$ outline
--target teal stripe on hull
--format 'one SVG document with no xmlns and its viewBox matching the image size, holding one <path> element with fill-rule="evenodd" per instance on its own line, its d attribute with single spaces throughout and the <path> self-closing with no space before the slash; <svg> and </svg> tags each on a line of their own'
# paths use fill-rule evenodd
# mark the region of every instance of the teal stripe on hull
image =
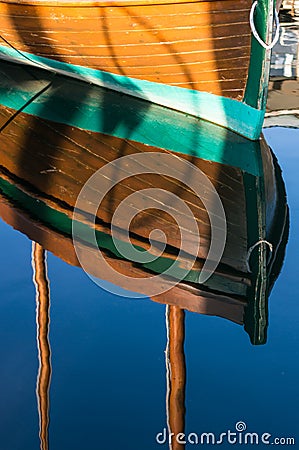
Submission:
<svg viewBox="0 0 299 450">
<path fill-rule="evenodd" d="M 246 172 L 255 175 L 260 175 L 260 146 L 259 141 L 250 141 L 224 128 L 196 118 L 105 89 L 58 75 L 51 74 L 40 69 L 2 62 L 0 66 L 0 103 L 17 111 L 21 109 L 25 113 L 56 122 L 145 144 L 164 150 L 168 150 L 240 168 Z M 33 97 L 51 83 L 48 89 L 32 101 Z"/>
<path fill-rule="evenodd" d="M 48 70 L 54 71 L 86 81 L 149 101 L 173 109 L 181 111 L 211 122 L 229 129 L 249 139 L 254 140 L 258 139 L 261 132 L 264 116 L 264 110 L 259 110 L 244 103 L 239 101 L 203 92 L 131 78 L 81 66 L 73 65 L 23 52 L 22 53 L 12 48 L 0 46 L 0 57 L 4 58 L 7 57 L 26 64 L 34 64 Z"/>
</svg>

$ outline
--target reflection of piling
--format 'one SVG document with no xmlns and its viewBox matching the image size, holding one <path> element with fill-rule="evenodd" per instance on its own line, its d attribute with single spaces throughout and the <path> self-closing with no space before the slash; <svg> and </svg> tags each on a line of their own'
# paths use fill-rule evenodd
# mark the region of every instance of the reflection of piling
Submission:
<svg viewBox="0 0 299 450">
<path fill-rule="evenodd" d="M 36 288 L 36 311 L 37 333 L 37 342 L 39 362 L 39 368 L 38 372 L 36 390 L 39 418 L 39 424 L 40 450 L 48 450 L 49 404 L 49 392 L 51 377 L 51 351 L 49 339 L 49 318 L 50 302 L 49 283 L 47 277 L 46 258 L 46 254 L 43 248 L 38 244 L 33 242 L 32 247 L 33 280 Z"/>
<path fill-rule="evenodd" d="M 173 436 L 169 448 L 172 450 L 183 450 L 186 446 L 178 442 L 176 438 L 180 433 L 184 433 L 185 425 L 185 396 L 186 374 L 186 370 L 184 350 L 185 324 L 185 314 L 184 310 L 176 306 L 166 305 L 167 340 L 166 357 L 167 375 L 167 393 L 166 404 L 169 436 Z"/>
</svg>

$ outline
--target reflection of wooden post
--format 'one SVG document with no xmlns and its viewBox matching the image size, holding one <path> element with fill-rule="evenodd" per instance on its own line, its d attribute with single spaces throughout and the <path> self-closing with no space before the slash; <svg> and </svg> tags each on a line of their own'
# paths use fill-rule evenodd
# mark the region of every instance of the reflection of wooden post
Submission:
<svg viewBox="0 0 299 450">
<path fill-rule="evenodd" d="M 36 288 L 36 311 L 37 333 L 37 341 L 39 361 L 39 368 L 36 389 L 39 418 L 39 426 L 40 446 L 41 450 L 48 450 L 49 404 L 49 391 L 51 376 L 51 352 L 49 340 L 49 314 L 50 304 L 49 285 L 47 275 L 45 256 L 45 251 L 39 244 L 32 242 L 32 249 L 33 280 Z"/>
<path fill-rule="evenodd" d="M 184 310 L 176 306 L 172 306 L 168 305 L 166 311 L 168 338 L 166 353 L 167 369 L 167 406 L 168 432 L 173 434 L 169 448 L 173 450 L 183 450 L 186 445 L 178 443 L 176 438 L 180 433 L 184 433 L 185 425 L 185 396 L 186 374 L 186 370 L 184 350 L 185 324 L 184 325 L 185 314 Z"/>
</svg>

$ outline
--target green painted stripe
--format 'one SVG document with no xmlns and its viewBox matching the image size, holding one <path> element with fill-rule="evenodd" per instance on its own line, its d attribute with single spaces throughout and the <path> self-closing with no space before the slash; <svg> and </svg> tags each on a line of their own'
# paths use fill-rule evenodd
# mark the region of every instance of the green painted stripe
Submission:
<svg viewBox="0 0 299 450">
<path fill-rule="evenodd" d="M 23 112 L 49 120 L 92 131 L 127 139 L 156 147 L 220 163 L 234 166 L 254 175 L 260 175 L 260 146 L 259 141 L 250 141 L 224 128 L 199 119 L 128 96 L 113 91 L 47 72 L 40 69 L 1 62 L 0 67 L 0 103 L 15 110 L 22 108 L 27 104 Z M 52 85 L 31 103 L 26 104 L 51 81 Z"/>
<path fill-rule="evenodd" d="M 67 215 L 49 206 L 41 199 L 30 196 L 15 185 L 7 181 L 0 177 L 0 191 L 18 207 L 30 214 L 34 219 L 71 238 L 72 236 L 72 219 Z M 183 280 L 193 283 L 198 283 L 198 271 L 193 269 L 184 277 L 186 273 L 186 269 L 181 266 L 180 261 L 171 259 L 164 256 L 156 257 L 152 262 L 139 264 L 139 266 L 159 274 L 165 272 L 168 268 L 172 266 L 172 274 L 175 279 Z M 210 289 L 216 289 L 221 292 L 236 295 L 246 295 L 246 286 L 242 283 L 230 280 L 218 274 L 214 274 L 201 286 L 205 286 Z M 118 251 L 115 242 L 120 242 L 118 239 L 102 231 L 95 231 L 96 238 L 99 248 L 110 252 L 115 257 L 122 260 L 128 260 L 122 256 Z M 80 239 L 85 240 L 85 244 L 90 245 L 94 243 L 89 241 L 90 229 L 88 225 L 80 223 Z M 129 254 L 131 246 L 125 242 L 122 242 L 122 248 Z M 132 245 L 136 249 L 148 253 L 143 247 L 136 245 Z"/>
<path fill-rule="evenodd" d="M 244 103 L 239 101 L 203 92 L 131 78 L 81 66 L 74 65 L 38 56 L 24 52 L 19 52 L 12 48 L 0 46 L 0 53 L 4 57 L 8 57 L 13 58 L 17 61 L 29 64 L 31 63 L 39 65 L 50 70 L 77 77 L 94 84 L 138 97 L 148 101 L 190 114 L 229 129 L 249 139 L 255 140 L 258 139 L 261 132 L 264 116 L 264 110 L 259 110 Z"/>
</svg>

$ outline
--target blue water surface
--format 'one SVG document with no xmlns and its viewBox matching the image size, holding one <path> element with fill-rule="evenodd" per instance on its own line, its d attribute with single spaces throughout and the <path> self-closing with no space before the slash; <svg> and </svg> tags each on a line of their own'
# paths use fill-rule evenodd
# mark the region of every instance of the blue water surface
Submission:
<svg viewBox="0 0 299 450">
<path fill-rule="evenodd" d="M 151 450 L 168 447 L 157 444 L 155 437 L 166 425 L 166 410 L 165 406 L 166 386 L 165 351 L 166 343 L 165 306 L 146 299 L 129 299 L 113 295 L 95 285 L 82 270 L 69 265 L 48 253 L 48 273 L 51 294 L 50 335 L 52 369 L 50 403 L 49 450 Z M 282 168 L 291 213 L 291 225 L 284 266 L 270 296 L 268 343 L 263 346 L 252 346 L 243 328 L 223 319 L 186 312 L 186 337 L 185 348 L 187 368 L 186 407 L 186 433 L 219 432 L 234 430 L 236 422 L 243 421 L 249 431 L 280 437 L 295 436 L 299 448 L 298 420 L 299 388 L 299 295 L 298 278 L 299 180 L 299 130 L 274 128 L 265 130 L 265 134 Z M 36 392 L 38 361 L 36 334 L 36 306 L 31 263 L 31 243 L 28 238 L 0 221 L 0 263 L 1 267 L 0 290 L 0 450 L 39 450 L 39 423 Z M 220 448 L 233 448 L 226 443 Z M 201 448 L 190 444 L 186 448 Z"/>
</svg>

